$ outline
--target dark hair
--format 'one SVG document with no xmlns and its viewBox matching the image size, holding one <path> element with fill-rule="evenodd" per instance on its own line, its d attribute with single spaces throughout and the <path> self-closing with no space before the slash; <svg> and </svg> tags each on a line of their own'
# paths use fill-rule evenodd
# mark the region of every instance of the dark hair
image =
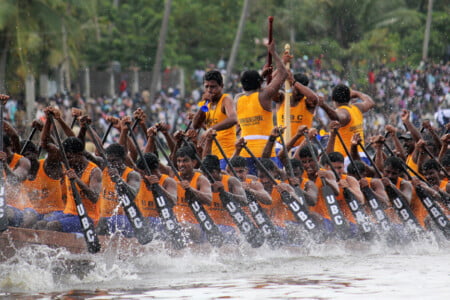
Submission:
<svg viewBox="0 0 450 300">
<path fill-rule="evenodd" d="M 309 82 L 309 79 L 306 74 L 302 73 L 297 73 L 293 75 L 294 79 L 294 80 L 300 83 L 304 86 L 308 86 Z"/>
<path fill-rule="evenodd" d="M 394 156 L 391 156 L 386 159 L 384 163 L 384 167 L 388 167 L 388 166 L 401 171 L 404 172 L 403 163 L 402 159 L 399 158 Z"/>
<path fill-rule="evenodd" d="M 332 91 L 332 100 L 337 102 L 340 103 L 348 103 L 350 100 L 350 88 L 347 86 L 343 84 L 339 84 L 335 86 Z"/>
<path fill-rule="evenodd" d="M 418 171 L 422 172 L 428 170 L 434 170 L 438 171 L 440 170 L 440 166 L 438 162 L 434 159 L 430 159 L 426 161 L 420 166 L 420 170 Z"/>
<path fill-rule="evenodd" d="M 255 90 L 261 87 L 263 80 L 262 76 L 256 71 L 254 70 L 247 70 L 249 71 L 245 71 L 242 73 L 240 81 L 242 85 L 244 91 L 248 91 Z"/>
<path fill-rule="evenodd" d="M 217 70 L 213 70 L 206 72 L 204 76 L 203 81 L 212 81 L 212 80 L 216 81 L 219 86 L 223 86 L 223 78 L 221 72 Z"/>
<path fill-rule="evenodd" d="M 24 152 L 30 151 L 29 152 L 37 153 L 38 151 L 38 149 L 34 143 L 30 141 L 25 140 L 21 140 L 20 143 L 21 150 L 26 144 L 26 146 L 24 150 Z"/>
<path fill-rule="evenodd" d="M 303 146 L 299 151 L 298 155 L 299 155 L 300 158 L 313 157 L 313 153 L 312 155 L 310 148 L 307 146 Z M 318 152 L 317 151 L 314 147 L 312 147 L 315 154 L 317 157 Z"/>
<path fill-rule="evenodd" d="M 3 146 L 6 148 L 11 146 L 12 145 L 11 140 L 8 135 L 3 135 Z"/>
<path fill-rule="evenodd" d="M 441 162 L 444 167 L 446 167 L 450 166 L 450 153 L 448 150 L 447 152 L 442 159 L 442 161 Z"/>
<path fill-rule="evenodd" d="M 75 154 L 76 153 L 82 153 L 84 150 L 84 144 L 81 139 L 72 136 L 65 139 L 62 144 L 64 151 L 67 153 Z"/>
<path fill-rule="evenodd" d="M 344 155 L 343 157 L 342 153 L 338 152 L 334 151 L 336 152 L 332 152 L 328 154 L 329 160 L 332 162 L 342 162 L 342 164 L 345 160 Z"/>
<path fill-rule="evenodd" d="M 233 167 L 239 167 L 246 168 L 248 167 L 247 163 L 247 159 L 241 156 L 236 156 L 232 158 L 231 157 L 230 164 Z"/>
<path fill-rule="evenodd" d="M 365 164 L 362 162 L 358 160 L 355 160 L 354 163 L 350 163 L 347 167 L 347 173 L 351 175 L 355 175 L 359 174 L 356 172 L 359 171 L 359 173 L 362 177 L 365 171 Z"/>
<path fill-rule="evenodd" d="M 192 160 L 196 159 L 195 158 L 195 154 L 194 149 L 190 146 L 184 146 L 180 148 L 176 151 L 176 157 L 188 157 Z"/>
<path fill-rule="evenodd" d="M 158 169 L 159 164 L 159 160 L 157 156 L 155 154 L 151 153 L 146 153 L 143 155 L 143 159 L 141 158 L 138 159 L 136 163 L 137 168 L 142 169 L 140 170 L 145 170 L 145 166 L 144 159 L 147 164 L 150 170 L 153 170 Z"/>
<path fill-rule="evenodd" d="M 105 149 L 106 155 L 112 155 L 125 159 L 126 156 L 125 149 L 123 146 L 117 143 L 113 143 L 110 145 Z"/>
<path fill-rule="evenodd" d="M 263 166 L 269 171 L 274 171 L 276 167 L 274 162 L 270 159 L 268 158 L 261 158 L 260 161 Z M 258 170 L 262 171 L 262 167 L 261 169 L 258 163 L 257 168 L 258 166 Z"/>
<path fill-rule="evenodd" d="M 293 158 L 295 159 L 290 159 L 291 165 L 293 169 L 298 168 L 300 168 L 301 171 L 305 170 L 303 168 L 303 166 L 300 160 Z"/>
<path fill-rule="evenodd" d="M 203 167 L 207 170 L 210 171 L 216 170 L 220 171 L 220 162 L 217 156 L 209 154 L 205 156 L 202 162 Z"/>
</svg>

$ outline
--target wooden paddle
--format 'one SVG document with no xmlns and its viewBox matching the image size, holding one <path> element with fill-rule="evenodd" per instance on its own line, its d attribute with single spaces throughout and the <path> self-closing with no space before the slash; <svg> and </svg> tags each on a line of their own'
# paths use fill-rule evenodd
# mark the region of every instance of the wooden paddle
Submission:
<svg viewBox="0 0 450 300">
<path fill-rule="evenodd" d="M 81 225 L 86 242 L 90 253 L 97 253 L 101 248 L 98 237 L 94 229 L 94 224 L 88 216 L 84 205 L 81 200 L 79 192 L 74 181 L 74 179 L 70 179 L 71 190 L 76 206 Z M 70 169 L 70 165 L 67 158 L 62 142 L 52 115 L 49 115 L 49 120 L 53 127 L 55 136 L 63 159 L 63 164 L 68 171 Z"/>
<path fill-rule="evenodd" d="M 181 249 L 187 246 L 187 239 L 183 232 L 181 227 L 165 194 L 161 188 L 159 184 L 152 184 L 152 192 L 154 200 L 164 227 L 169 235 L 171 241 L 173 245 L 176 249 Z M 126 125 L 129 127 L 131 138 L 137 150 L 138 154 L 140 158 L 143 162 L 145 167 L 145 171 L 147 175 L 152 175 L 151 171 L 146 161 L 137 141 L 136 137 L 131 128 L 129 124 Z"/>
<path fill-rule="evenodd" d="M 232 195 L 223 188 L 219 190 L 219 196 L 225 209 L 226 209 L 232 218 L 234 222 L 239 229 L 241 233 L 245 236 L 246 240 L 253 248 L 257 248 L 263 245 L 265 238 L 262 232 L 254 224 L 241 207 L 240 204 L 235 201 Z M 196 160 L 199 162 L 200 168 L 209 180 L 212 183 L 216 181 L 212 175 L 203 165 L 201 159 L 196 152 L 196 150 L 193 145 L 188 143 L 183 137 L 185 144 L 191 146 L 194 152 Z"/>
<path fill-rule="evenodd" d="M 279 248 L 282 244 L 282 239 L 272 222 L 264 210 L 256 199 L 254 194 L 252 192 L 245 190 L 246 194 L 248 203 L 249 210 L 251 213 L 254 221 L 264 234 L 265 237 L 270 247 L 275 248 Z M 231 164 L 218 140 L 217 140 L 216 136 L 213 136 L 213 140 L 224 158 L 228 166 L 235 177 L 239 178 L 234 168 Z"/>
<path fill-rule="evenodd" d="M 326 182 L 325 178 L 321 177 L 322 185 L 321 192 L 326 205 L 337 236 L 342 239 L 348 239 L 351 235 L 350 229 L 347 221 L 343 214 L 336 198 L 333 190 L 330 185 Z M 322 168 L 308 136 L 308 134 L 304 134 L 305 138 L 308 147 L 311 153 L 312 157 L 316 164 L 318 169 Z"/>
<path fill-rule="evenodd" d="M 221 247 L 224 241 L 224 237 L 217 226 L 212 219 L 203 206 L 198 200 L 196 195 L 188 190 L 186 190 L 185 195 L 188 205 L 197 221 L 198 221 L 201 228 L 205 233 L 207 239 L 212 246 L 217 247 Z M 173 163 L 165 152 L 163 147 L 157 136 L 155 136 L 155 144 L 159 152 L 163 154 L 174 174 L 180 182 L 183 180 L 177 170 Z"/>
</svg>

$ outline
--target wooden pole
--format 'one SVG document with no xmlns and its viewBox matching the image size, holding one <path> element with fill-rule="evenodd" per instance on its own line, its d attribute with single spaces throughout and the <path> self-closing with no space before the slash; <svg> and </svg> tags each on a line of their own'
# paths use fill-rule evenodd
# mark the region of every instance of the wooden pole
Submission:
<svg viewBox="0 0 450 300">
<path fill-rule="evenodd" d="M 292 87 L 288 79 L 285 82 L 285 87 L 284 108 L 284 126 L 286 127 L 284 135 L 286 141 L 290 141 L 292 135 L 291 126 L 291 120 L 290 116 L 291 116 L 290 112 L 291 108 L 290 101 L 292 94 Z M 290 54 L 290 45 L 286 43 L 285 48 L 285 53 Z M 285 66 L 288 71 L 290 68 L 290 62 L 288 61 Z"/>
</svg>

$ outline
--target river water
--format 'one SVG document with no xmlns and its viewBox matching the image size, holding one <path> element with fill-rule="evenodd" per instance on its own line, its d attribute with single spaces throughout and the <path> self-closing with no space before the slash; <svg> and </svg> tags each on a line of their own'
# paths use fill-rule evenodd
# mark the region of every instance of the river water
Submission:
<svg viewBox="0 0 450 300">
<path fill-rule="evenodd" d="M 236 299 L 443 299 L 450 298 L 450 254 L 448 241 L 437 243 L 432 238 L 426 241 L 414 242 L 402 247 L 389 247 L 380 243 L 370 244 L 346 242 L 341 241 L 307 247 L 272 250 L 265 246 L 258 249 L 252 249 L 245 245 L 234 248 L 183 250 L 180 254 L 164 250 L 161 245 L 153 242 L 146 246 L 146 251 L 136 251 L 109 249 L 104 253 L 93 255 L 88 254 L 80 255 L 69 254 L 63 249 L 54 250 L 44 246 L 20 249 L 16 256 L 0 264 L 0 298 L 5 299 L 175 299 L 215 299 L 219 298 Z M 68 272 L 69 261 L 86 262 L 81 272 Z"/>
</svg>

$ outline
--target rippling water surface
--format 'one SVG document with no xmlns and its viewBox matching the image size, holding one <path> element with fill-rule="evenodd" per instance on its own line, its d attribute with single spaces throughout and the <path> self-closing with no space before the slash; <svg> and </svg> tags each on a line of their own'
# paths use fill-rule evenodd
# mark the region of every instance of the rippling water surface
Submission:
<svg viewBox="0 0 450 300">
<path fill-rule="evenodd" d="M 147 251 L 135 253 L 125 250 L 110 249 L 99 255 L 74 255 L 61 250 L 53 250 L 45 247 L 21 249 L 16 256 L 0 264 L 0 298 L 55 299 L 160 299 L 186 298 L 205 299 L 218 298 L 241 299 L 391 299 L 448 299 L 450 292 L 450 257 L 449 244 L 439 245 L 430 241 L 394 248 L 379 244 L 371 245 L 337 242 L 307 248 L 272 250 L 264 246 L 258 250 L 243 246 L 239 248 L 201 249 L 170 253 L 153 242 L 145 247 Z"/>
</svg>

